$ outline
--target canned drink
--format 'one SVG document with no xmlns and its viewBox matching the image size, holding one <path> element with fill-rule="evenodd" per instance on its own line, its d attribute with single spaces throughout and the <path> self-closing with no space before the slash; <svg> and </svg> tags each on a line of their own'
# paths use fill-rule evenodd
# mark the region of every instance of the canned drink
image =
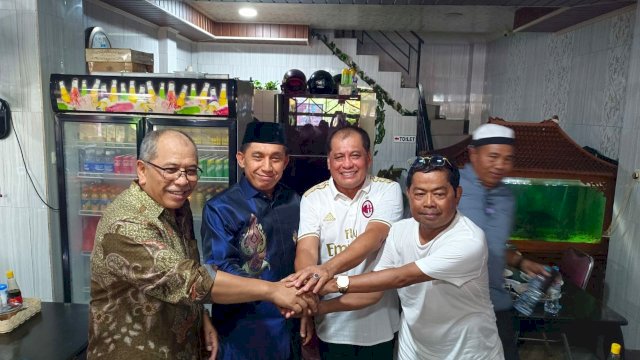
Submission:
<svg viewBox="0 0 640 360">
<path fill-rule="evenodd" d="M 221 178 L 222 176 L 223 178 L 223 170 L 224 164 L 223 166 L 224 161 L 222 157 L 218 157 L 217 159 L 216 157 L 215 168 L 215 177 Z"/>
<path fill-rule="evenodd" d="M 208 161 L 207 163 L 208 157 L 207 155 L 200 157 L 199 162 L 199 166 L 202 170 L 202 176 L 208 177 L 207 176 L 207 167 Z"/>
<path fill-rule="evenodd" d="M 229 176 L 229 161 L 228 157 L 226 157 L 224 158 L 223 169 L 223 177 L 227 178 L 228 180 Z"/>
<path fill-rule="evenodd" d="M 207 160 L 207 177 L 216 177 L 216 158 L 214 155 Z"/>
</svg>

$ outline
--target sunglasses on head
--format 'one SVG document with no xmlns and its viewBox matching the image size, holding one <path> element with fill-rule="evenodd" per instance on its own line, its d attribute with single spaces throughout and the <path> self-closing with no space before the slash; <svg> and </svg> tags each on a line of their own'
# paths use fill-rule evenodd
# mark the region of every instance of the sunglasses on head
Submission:
<svg viewBox="0 0 640 360">
<path fill-rule="evenodd" d="M 448 167 L 452 170 L 453 166 L 449 160 L 445 157 L 440 155 L 433 155 L 431 156 L 419 156 L 412 162 L 411 169 L 419 170 L 423 170 L 429 168 Z"/>
</svg>

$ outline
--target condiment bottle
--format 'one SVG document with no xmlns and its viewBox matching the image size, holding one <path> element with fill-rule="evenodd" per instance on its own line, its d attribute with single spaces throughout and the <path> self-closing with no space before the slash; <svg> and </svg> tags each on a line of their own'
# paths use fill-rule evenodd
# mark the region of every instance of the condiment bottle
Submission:
<svg viewBox="0 0 640 360">
<path fill-rule="evenodd" d="M 6 271 L 8 290 L 7 303 L 11 306 L 17 306 L 22 304 L 23 300 L 20 289 L 15 278 L 12 270 Z"/>
</svg>

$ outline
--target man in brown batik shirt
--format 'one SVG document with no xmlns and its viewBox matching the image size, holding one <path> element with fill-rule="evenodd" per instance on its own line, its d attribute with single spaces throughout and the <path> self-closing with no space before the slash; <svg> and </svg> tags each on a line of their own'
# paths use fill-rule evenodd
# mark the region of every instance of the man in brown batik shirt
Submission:
<svg viewBox="0 0 640 360">
<path fill-rule="evenodd" d="M 197 359 L 205 346 L 214 358 L 217 348 L 217 335 L 207 316 L 203 316 L 203 303 L 212 302 L 227 304 L 261 300 L 274 302 L 278 306 L 301 312 L 313 312 L 316 308 L 313 297 L 302 298 L 295 295 L 296 290 L 287 288 L 282 284 L 240 277 L 218 271 L 212 265 L 200 265 L 198 251 L 193 231 L 192 216 L 187 198 L 196 186 L 200 174 L 195 143 L 185 134 L 175 130 L 162 130 L 149 133 L 142 142 L 137 168 L 138 179 L 126 190 L 118 196 L 105 212 L 98 226 L 95 245 L 91 258 L 91 291 L 88 358 L 129 359 Z"/>
</svg>

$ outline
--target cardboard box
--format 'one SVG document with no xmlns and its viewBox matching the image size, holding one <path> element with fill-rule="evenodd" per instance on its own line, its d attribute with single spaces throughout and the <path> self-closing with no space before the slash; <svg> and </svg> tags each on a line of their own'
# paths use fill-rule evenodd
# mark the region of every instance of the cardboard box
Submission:
<svg viewBox="0 0 640 360">
<path fill-rule="evenodd" d="M 90 72 L 146 72 L 153 73 L 154 54 L 127 49 L 118 49 L 114 48 L 106 49 L 88 49 L 85 49 L 85 55 L 89 71 Z"/>
</svg>

